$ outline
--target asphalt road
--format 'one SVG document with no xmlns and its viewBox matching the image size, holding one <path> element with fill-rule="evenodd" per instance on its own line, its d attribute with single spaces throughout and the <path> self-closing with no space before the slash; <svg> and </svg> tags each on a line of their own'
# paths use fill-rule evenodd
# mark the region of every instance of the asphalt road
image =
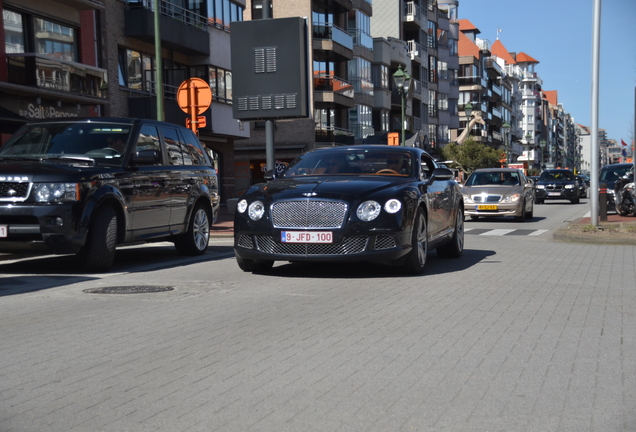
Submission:
<svg viewBox="0 0 636 432">
<path fill-rule="evenodd" d="M 111 273 L 96 275 L 75 274 L 69 257 L 50 257 L 0 262 L 0 431 L 295 431 L 636 431 L 636 258 L 633 247 L 573 244 L 553 241 L 550 233 L 565 222 L 583 216 L 588 205 L 556 204 L 537 206 L 534 220 L 523 223 L 497 219 L 466 223 L 466 251 L 461 259 L 444 260 L 431 253 L 424 276 L 406 277 L 382 266 L 296 265 L 279 262 L 268 276 L 240 272 L 233 257 L 230 239 L 214 239 L 210 252 L 198 259 L 179 257 L 168 244 L 122 249 Z M 102 294 L 85 291 L 121 288 L 171 288 L 158 293 Z"/>
</svg>

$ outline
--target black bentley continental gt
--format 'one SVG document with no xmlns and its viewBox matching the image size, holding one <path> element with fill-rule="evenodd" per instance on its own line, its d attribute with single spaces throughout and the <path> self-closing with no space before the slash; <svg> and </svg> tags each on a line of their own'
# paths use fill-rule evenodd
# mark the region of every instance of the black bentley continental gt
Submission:
<svg viewBox="0 0 636 432">
<path fill-rule="evenodd" d="M 424 270 L 428 249 L 436 249 L 439 256 L 457 258 L 462 255 L 464 243 L 464 220 L 462 195 L 451 170 L 438 166 L 429 154 L 418 148 L 378 145 L 365 145 L 314 150 L 299 157 L 280 173 L 270 171 L 265 175 L 266 182 L 252 186 L 239 199 L 235 213 L 234 234 L 234 249 L 239 267 L 244 271 L 267 272 L 275 261 L 306 262 L 373 262 L 401 266 L 404 273 L 421 274 Z"/>
</svg>

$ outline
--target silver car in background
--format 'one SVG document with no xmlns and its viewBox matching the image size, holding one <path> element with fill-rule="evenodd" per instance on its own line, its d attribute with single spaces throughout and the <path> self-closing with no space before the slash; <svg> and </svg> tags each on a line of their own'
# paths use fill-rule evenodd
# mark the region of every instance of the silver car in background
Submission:
<svg viewBox="0 0 636 432">
<path fill-rule="evenodd" d="M 464 184 L 461 190 L 464 201 L 464 214 L 474 220 L 480 217 L 498 217 L 513 216 L 518 222 L 533 218 L 534 198 L 534 182 L 526 177 L 522 170 L 511 168 L 487 168 L 474 170 Z"/>
</svg>

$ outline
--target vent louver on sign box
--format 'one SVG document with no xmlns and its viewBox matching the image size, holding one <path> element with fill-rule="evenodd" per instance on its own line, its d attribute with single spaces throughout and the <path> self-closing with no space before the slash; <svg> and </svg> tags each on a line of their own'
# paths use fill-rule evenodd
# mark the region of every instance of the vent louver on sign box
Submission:
<svg viewBox="0 0 636 432">
<path fill-rule="evenodd" d="M 235 119 L 246 120 L 297 118 L 309 118 L 309 86 L 311 82 L 308 55 L 307 23 L 304 18 L 288 18 L 231 22 L 231 52 L 233 76 L 233 114 Z"/>
</svg>

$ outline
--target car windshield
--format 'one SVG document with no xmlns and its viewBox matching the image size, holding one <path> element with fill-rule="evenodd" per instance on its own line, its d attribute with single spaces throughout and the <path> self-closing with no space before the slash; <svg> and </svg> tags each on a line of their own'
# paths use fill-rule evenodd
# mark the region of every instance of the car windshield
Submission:
<svg viewBox="0 0 636 432">
<path fill-rule="evenodd" d="M 293 161 L 283 174 L 283 178 L 312 175 L 365 175 L 412 176 L 414 172 L 414 164 L 412 155 L 407 152 L 364 149 L 366 150 L 342 150 L 310 152 Z"/>
<path fill-rule="evenodd" d="M 574 175 L 571 171 L 544 171 L 541 175 L 539 179 L 540 181 L 565 180 L 571 181 L 575 180 Z"/>
<path fill-rule="evenodd" d="M 483 186 L 492 185 L 507 186 L 520 185 L 520 180 L 517 172 L 491 171 L 486 172 L 473 172 L 466 182 L 466 186 Z"/>
<path fill-rule="evenodd" d="M 633 166 L 631 165 L 624 166 L 616 166 L 614 167 L 610 166 L 601 168 L 600 181 L 610 182 L 614 181 L 621 177 L 626 176 L 627 172 L 631 170 Z"/>
<path fill-rule="evenodd" d="M 18 131 L 7 143 L 0 148 L 0 159 L 7 158 L 32 159 L 58 161 L 71 160 L 88 161 L 97 164 L 120 166 L 125 152 L 131 129 L 131 125 L 119 125 L 111 123 L 92 123 L 76 123 L 40 124 L 27 126 Z"/>
</svg>

